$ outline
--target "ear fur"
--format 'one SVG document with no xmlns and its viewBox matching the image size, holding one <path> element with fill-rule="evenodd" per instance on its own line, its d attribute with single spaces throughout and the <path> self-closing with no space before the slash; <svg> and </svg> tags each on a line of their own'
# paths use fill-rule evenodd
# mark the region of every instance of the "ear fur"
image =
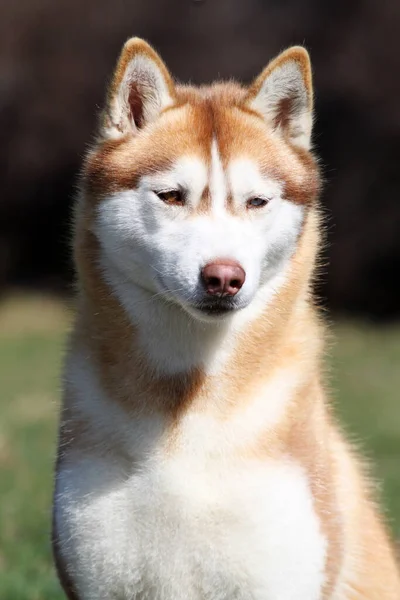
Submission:
<svg viewBox="0 0 400 600">
<path fill-rule="evenodd" d="M 309 55 L 305 48 L 296 46 L 288 49 L 282 53 L 269 64 L 255 80 L 248 93 L 247 104 L 253 110 L 261 114 L 268 123 L 280 134 L 293 144 L 309 150 L 311 143 L 312 116 L 313 104 L 313 93 L 311 67 Z"/>
<path fill-rule="evenodd" d="M 135 133 L 157 118 L 163 109 L 173 104 L 175 95 L 173 80 L 162 60 L 152 47 L 146 42 L 139 38 L 131 38 L 125 43 L 118 61 L 108 92 L 106 107 L 103 115 L 102 132 L 106 137 L 119 137 L 130 132 Z"/>
</svg>

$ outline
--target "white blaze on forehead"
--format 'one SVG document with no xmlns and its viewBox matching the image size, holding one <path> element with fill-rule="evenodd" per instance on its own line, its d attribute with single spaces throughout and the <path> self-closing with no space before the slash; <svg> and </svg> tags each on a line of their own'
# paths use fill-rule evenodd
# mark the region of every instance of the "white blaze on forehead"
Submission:
<svg viewBox="0 0 400 600">
<path fill-rule="evenodd" d="M 238 158 L 231 161 L 228 168 L 228 176 L 230 186 L 235 203 L 242 203 L 243 201 L 252 197 L 260 196 L 266 199 L 278 198 L 282 197 L 283 188 L 283 184 L 277 180 L 269 177 L 263 176 L 258 167 L 252 160 L 244 158 Z"/>
<path fill-rule="evenodd" d="M 217 141 L 213 139 L 211 147 L 211 157 L 210 174 L 209 185 L 212 207 L 214 211 L 221 211 L 225 206 L 227 194 L 227 190 L 226 179 L 218 148 Z"/>
</svg>

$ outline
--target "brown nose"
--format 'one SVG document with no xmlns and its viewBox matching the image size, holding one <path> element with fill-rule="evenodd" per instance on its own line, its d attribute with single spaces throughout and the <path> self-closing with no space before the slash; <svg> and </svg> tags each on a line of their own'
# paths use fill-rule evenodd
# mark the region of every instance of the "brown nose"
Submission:
<svg viewBox="0 0 400 600">
<path fill-rule="evenodd" d="M 219 296 L 234 296 L 241 288 L 245 281 L 245 272 L 238 262 L 226 259 L 221 260 L 217 260 L 206 265 L 202 270 L 201 275 L 204 286 L 208 294 Z"/>
</svg>

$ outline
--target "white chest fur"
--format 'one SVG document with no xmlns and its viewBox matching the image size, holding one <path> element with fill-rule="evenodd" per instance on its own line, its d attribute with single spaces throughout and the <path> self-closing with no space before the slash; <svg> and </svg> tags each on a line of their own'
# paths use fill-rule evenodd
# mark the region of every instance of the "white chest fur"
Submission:
<svg viewBox="0 0 400 600">
<path fill-rule="evenodd" d="M 128 476 L 112 460 L 84 459 L 59 474 L 56 515 L 59 535 L 64 557 L 72 569 L 82 600 L 281 600 L 316 600 L 320 598 L 324 566 L 326 542 L 321 534 L 307 480 L 301 468 L 295 463 L 262 463 L 253 459 L 234 465 L 228 460 L 209 463 L 205 466 L 178 455 L 168 458 L 154 456 Z"/>
</svg>

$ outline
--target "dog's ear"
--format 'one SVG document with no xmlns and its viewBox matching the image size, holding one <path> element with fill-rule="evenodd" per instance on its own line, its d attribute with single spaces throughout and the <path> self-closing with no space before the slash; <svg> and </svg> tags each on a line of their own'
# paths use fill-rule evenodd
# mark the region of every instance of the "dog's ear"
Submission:
<svg viewBox="0 0 400 600">
<path fill-rule="evenodd" d="M 152 47 L 146 42 L 138 38 L 131 38 L 124 45 L 109 87 L 106 105 L 102 118 L 101 134 L 106 137 L 117 137 L 138 131 L 156 119 L 160 114 L 162 110 L 174 103 L 175 94 L 173 80 L 162 60 Z"/>
<path fill-rule="evenodd" d="M 247 105 L 253 110 L 261 114 L 266 121 L 272 126 L 274 130 L 286 138 L 289 142 L 306 149 L 310 149 L 311 139 L 313 100 L 313 93 L 311 67 L 308 52 L 302 47 L 292 47 L 283 52 L 268 65 L 257 78 L 250 88 L 247 98 Z"/>
</svg>

